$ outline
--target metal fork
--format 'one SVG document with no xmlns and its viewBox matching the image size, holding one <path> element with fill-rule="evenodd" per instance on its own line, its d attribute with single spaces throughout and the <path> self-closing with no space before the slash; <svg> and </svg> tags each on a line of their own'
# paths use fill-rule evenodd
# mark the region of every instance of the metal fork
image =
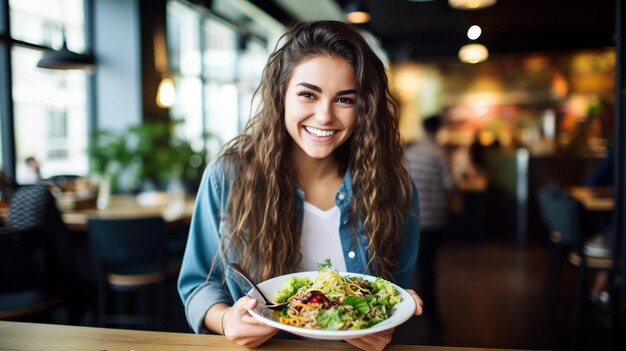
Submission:
<svg viewBox="0 0 626 351">
<path fill-rule="evenodd" d="M 265 297 L 265 296 L 253 281 L 244 269 L 237 263 L 229 263 L 230 268 L 234 270 L 237 273 L 253 287 L 253 289 L 257 291 L 261 298 L 262 298 L 266 308 L 274 310 L 280 310 L 284 308 L 288 304 L 287 302 L 281 303 L 275 303 Z"/>
</svg>

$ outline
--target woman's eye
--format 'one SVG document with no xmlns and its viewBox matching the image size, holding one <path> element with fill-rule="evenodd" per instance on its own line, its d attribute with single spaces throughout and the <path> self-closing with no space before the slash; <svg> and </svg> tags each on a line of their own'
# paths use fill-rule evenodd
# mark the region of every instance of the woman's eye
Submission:
<svg viewBox="0 0 626 351">
<path fill-rule="evenodd" d="M 300 92 L 296 95 L 304 97 L 308 99 L 312 99 L 315 98 L 315 95 L 310 92 L 306 91 L 301 91 L 303 92 Z"/>
<path fill-rule="evenodd" d="M 338 102 L 344 104 L 349 104 L 351 105 L 355 103 L 355 100 L 351 98 L 343 97 L 341 97 L 337 99 Z"/>
</svg>

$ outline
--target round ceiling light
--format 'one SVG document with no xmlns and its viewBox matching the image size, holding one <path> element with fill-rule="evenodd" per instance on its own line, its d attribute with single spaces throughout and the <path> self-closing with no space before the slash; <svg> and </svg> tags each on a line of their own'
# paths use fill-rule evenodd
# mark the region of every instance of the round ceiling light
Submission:
<svg viewBox="0 0 626 351">
<path fill-rule="evenodd" d="M 489 54 L 488 50 L 484 45 L 480 44 L 467 44 L 460 48 L 458 55 L 459 59 L 463 62 L 472 64 L 479 63 L 484 61 L 488 59 Z"/>
<path fill-rule="evenodd" d="M 494 5 L 498 0 L 448 0 L 449 5 L 453 8 L 463 10 L 474 10 L 488 7 Z"/>
<path fill-rule="evenodd" d="M 468 29 L 467 34 L 468 38 L 471 40 L 475 40 L 481 36 L 482 30 L 480 26 L 476 25 L 473 25 Z"/>
</svg>

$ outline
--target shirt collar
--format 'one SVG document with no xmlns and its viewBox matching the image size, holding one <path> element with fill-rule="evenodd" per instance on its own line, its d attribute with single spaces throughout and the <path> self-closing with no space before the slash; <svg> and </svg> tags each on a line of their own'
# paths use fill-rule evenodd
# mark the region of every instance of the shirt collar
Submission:
<svg viewBox="0 0 626 351">
<path fill-rule="evenodd" d="M 346 198 L 351 199 L 353 195 L 352 184 L 351 173 L 349 167 L 346 171 L 340 187 L 337 194 L 343 194 Z M 296 185 L 296 195 L 299 199 L 303 201 L 305 197 L 304 192 L 299 185 Z"/>
</svg>

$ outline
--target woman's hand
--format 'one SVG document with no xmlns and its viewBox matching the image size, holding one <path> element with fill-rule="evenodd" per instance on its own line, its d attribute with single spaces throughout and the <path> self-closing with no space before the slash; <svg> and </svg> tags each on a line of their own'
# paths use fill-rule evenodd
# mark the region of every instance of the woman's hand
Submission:
<svg viewBox="0 0 626 351">
<path fill-rule="evenodd" d="M 416 309 L 414 313 L 414 315 L 418 316 L 422 314 L 423 312 L 423 302 L 422 300 L 414 290 L 410 289 L 406 289 L 406 290 L 411 296 L 415 301 L 416 305 Z"/>
<path fill-rule="evenodd" d="M 390 329 L 385 331 L 373 334 L 368 335 L 361 338 L 349 339 L 345 341 L 362 350 L 368 350 L 377 351 L 382 350 L 391 342 L 394 329 Z M 417 317 L 423 313 L 423 302 L 422 300 L 415 291 L 411 289 L 407 289 L 407 291 L 411 296 L 414 300 L 416 304 L 416 308 L 414 313 Z"/>
<path fill-rule="evenodd" d="M 257 301 L 249 296 L 243 296 L 229 309 L 225 312 L 223 324 L 223 332 L 226 337 L 237 344 L 249 348 L 255 348 L 261 345 L 278 332 L 278 329 L 266 325 L 258 321 L 251 316 L 248 311 L 256 306 Z"/>
<path fill-rule="evenodd" d="M 362 350 L 371 351 L 377 351 L 384 350 L 391 341 L 394 330 L 394 328 L 373 334 L 367 335 L 363 337 L 359 338 L 344 340 L 354 346 Z"/>
</svg>

